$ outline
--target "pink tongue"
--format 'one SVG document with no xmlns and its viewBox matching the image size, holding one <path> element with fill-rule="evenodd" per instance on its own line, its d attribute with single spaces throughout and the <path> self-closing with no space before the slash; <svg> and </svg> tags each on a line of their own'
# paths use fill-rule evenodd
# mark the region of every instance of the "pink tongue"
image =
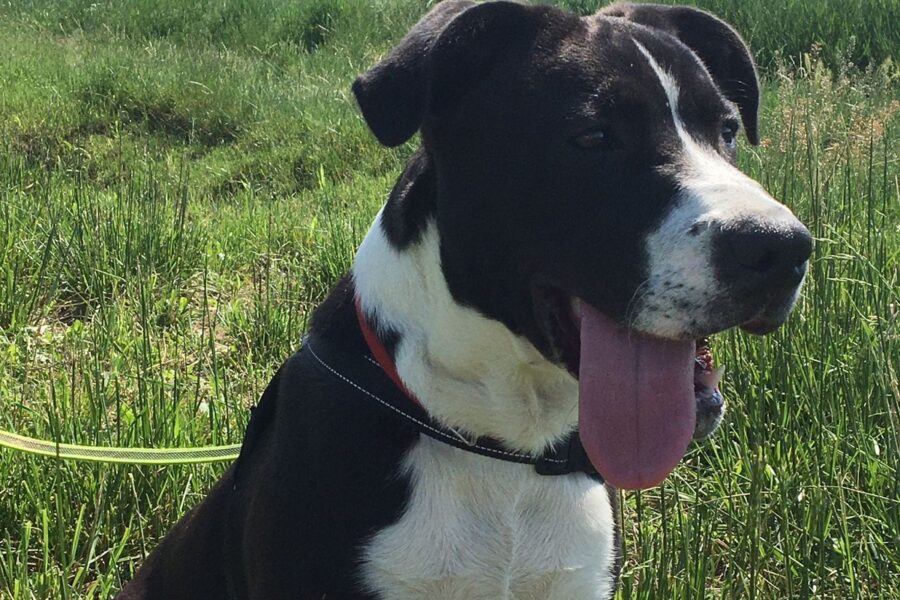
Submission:
<svg viewBox="0 0 900 600">
<path fill-rule="evenodd" d="M 695 428 L 696 410 L 693 386 L 695 345 L 693 341 L 670 341 L 638 336 L 582 302 L 581 335 L 579 422 L 580 438 L 590 460 L 602 476 L 613 485 L 625 489 L 641 489 L 656 486 L 673 470 L 685 453 Z"/>
</svg>

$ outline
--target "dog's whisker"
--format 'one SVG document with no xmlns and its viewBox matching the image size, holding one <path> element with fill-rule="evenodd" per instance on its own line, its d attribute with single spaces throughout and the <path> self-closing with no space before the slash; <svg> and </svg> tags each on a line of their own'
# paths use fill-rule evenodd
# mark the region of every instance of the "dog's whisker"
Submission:
<svg viewBox="0 0 900 600">
<path fill-rule="evenodd" d="M 639 309 L 640 303 L 650 290 L 650 278 L 647 278 L 638 285 L 627 305 L 625 313 L 625 325 L 630 328 L 634 325 L 635 319 L 635 312 Z"/>
</svg>

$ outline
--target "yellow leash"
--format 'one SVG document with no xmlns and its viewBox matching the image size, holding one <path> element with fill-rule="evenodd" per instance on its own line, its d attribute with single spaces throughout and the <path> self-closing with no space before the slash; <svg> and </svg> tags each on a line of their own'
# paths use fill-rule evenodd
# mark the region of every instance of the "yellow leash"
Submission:
<svg viewBox="0 0 900 600">
<path fill-rule="evenodd" d="M 84 446 L 37 439 L 0 430 L 0 446 L 27 453 L 60 459 L 106 463 L 158 465 L 197 464 L 235 460 L 238 456 L 242 444 L 185 448 L 121 448 Z"/>
</svg>

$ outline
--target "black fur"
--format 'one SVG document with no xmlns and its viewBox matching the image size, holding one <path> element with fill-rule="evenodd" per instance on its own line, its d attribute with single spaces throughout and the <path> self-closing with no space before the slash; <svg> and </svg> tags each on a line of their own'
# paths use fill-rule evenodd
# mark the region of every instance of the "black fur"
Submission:
<svg viewBox="0 0 900 600">
<path fill-rule="evenodd" d="M 398 250 L 402 250 L 418 241 L 427 222 L 435 215 L 435 177 L 434 168 L 426 152 L 420 148 L 409 161 L 403 173 L 394 186 L 383 211 L 381 223 L 387 237 Z"/>
</svg>

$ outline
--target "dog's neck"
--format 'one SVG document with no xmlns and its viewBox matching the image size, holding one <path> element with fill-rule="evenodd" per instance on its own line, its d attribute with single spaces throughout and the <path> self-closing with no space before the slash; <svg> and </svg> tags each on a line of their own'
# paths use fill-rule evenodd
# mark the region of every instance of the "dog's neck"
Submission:
<svg viewBox="0 0 900 600">
<path fill-rule="evenodd" d="M 392 195 L 388 206 L 379 213 L 359 249 L 352 271 L 355 289 L 363 310 L 383 338 L 390 340 L 397 369 L 402 381 L 436 419 L 466 435 L 494 437 L 515 450 L 538 453 L 570 432 L 577 424 L 577 381 L 564 369 L 547 361 L 526 338 L 513 334 L 505 325 L 453 300 L 440 265 L 440 239 L 435 221 L 418 210 L 419 223 L 408 224 L 407 232 L 416 230 L 400 247 L 387 231 L 385 211 L 399 209 L 405 191 L 416 187 L 416 177 L 432 177 L 430 173 L 411 176 L 408 168 Z"/>
</svg>

